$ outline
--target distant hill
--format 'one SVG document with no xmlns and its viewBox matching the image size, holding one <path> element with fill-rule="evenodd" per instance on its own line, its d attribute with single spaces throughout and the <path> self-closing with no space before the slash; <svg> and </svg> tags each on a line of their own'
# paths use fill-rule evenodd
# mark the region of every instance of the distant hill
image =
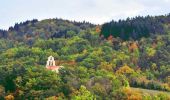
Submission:
<svg viewBox="0 0 170 100">
<path fill-rule="evenodd" d="M 12 39 L 19 40 L 22 38 L 36 38 L 36 37 L 45 39 L 52 38 L 59 38 L 64 37 L 66 38 L 76 34 L 80 32 L 80 30 L 84 30 L 96 26 L 88 22 L 78 22 L 66 20 L 60 19 L 55 18 L 57 19 L 47 19 L 40 21 L 36 20 L 38 19 L 29 20 L 24 22 L 18 23 L 15 24 L 14 27 L 10 27 L 9 29 L 5 31 L 6 30 L 0 30 L 0 38 L 8 38 Z"/>
<path fill-rule="evenodd" d="M 24 22 L 18 23 L 15 24 L 14 27 L 11 27 L 7 30 L 0 30 L 0 38 L 7 38 L 17 40 L 22 40 L 22 38 L 36 38 L 36 37 L 45 39 L 52 38 L 71 37 L 71 35 L 75 35 L 81 31 L 79 30 L 84 30 L 92 28 L 93 28 L 97 25 L 92 24 L 88 22 L 80 22 L 65 20 L 55 18 L 57 19 L 47 19 L 40 21 L 36 20 L 38 19 L 29 20 Z M 142 37 L 148 37 L 152 35 L 153 34 L 165 34 L 166 32 L 166 26 L 170 27 L 169 26 L 170 20 L 170 14 L 166 15 L 158 16 L 152 16 L 140 17 L 140 16 L 133 18 L 128 18 L 125 20 L 113 21 L 106 23 L 103 24 L 101 28 L 101 35 L 102 35 L 106 38 L 110 37 L 108 36 L 118 37 L 124 40 L 134 39 L 136 40 L 141 38 Z"/>
</svg>

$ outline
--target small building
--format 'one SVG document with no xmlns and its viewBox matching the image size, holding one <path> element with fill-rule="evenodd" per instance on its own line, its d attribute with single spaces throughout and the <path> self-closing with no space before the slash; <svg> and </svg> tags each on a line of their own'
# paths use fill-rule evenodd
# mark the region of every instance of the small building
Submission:
<svg viewBox="0 0 170 100">
<path fill-rule="evenodd" d="M 53 56 L 49 56 L 46 64 L 46 68 L 49 70 L 54 71 L 57 73 L 60 71 L 58 70 L 64 66 L 57 66 L 55 65 L 55 61 Z"/>
</svg>

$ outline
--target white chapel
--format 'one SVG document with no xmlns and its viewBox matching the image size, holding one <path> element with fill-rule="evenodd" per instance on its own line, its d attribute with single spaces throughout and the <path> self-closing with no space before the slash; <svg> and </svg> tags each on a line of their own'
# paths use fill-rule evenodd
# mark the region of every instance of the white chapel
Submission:
<svg viewBox="0 0 170 100">
<path fill-rule="evenodd" d="M 46 68 L 49 70 L 55 71 L 57 73 L 60 71 L 58 70 L 64 66 L 57 66 L 55 65 L 55 61 L 53 56 L 49 56 L 46 64 Z"/>
</svg>

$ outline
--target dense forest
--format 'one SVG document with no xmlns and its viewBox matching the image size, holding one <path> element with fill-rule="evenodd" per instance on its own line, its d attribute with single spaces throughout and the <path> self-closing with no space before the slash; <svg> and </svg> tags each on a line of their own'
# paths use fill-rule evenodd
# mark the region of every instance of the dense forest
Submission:
<svg viewBox="0 0 170 100">
<path fill-rule="evenodd" d="M 28 21 L 17 23 L 12 27 L 7 30 L 0 30 L 0 100 L 52 100 L 170 100 L 170 15 L 166 15 L 164 16 L 154 16 L 127 18 L 126 20 L 114 21 L 100 25 L 95 25 L 88 22 L 79 22 L 60 19 L 47 19 L 39 21 L 35 19 Z M 47 59 L 50 55 L 54 56 L 57 65 L 65 66 L 60 69 L 58 73 L 48 70 L 45 67 Z M 156 93 L 144 92 L 140 90 L 143 89 L 157 91 L 161 91 Z M 139 90 L 135 89 L 139 87 Z"/>
<path fill-rule="evenodd" d="M 112 21 L 108 23 L 105 23 L 102 27 L 101 33 L 105 36 L 103 37 L 109 37 L 111 35 L 115 37 L 119 37 L 124 40 L 134 39 L 136 40 L 141 38 L 142 37 L 148 37 L 153 34 L 165 34 L 166 31 L 164 25 L 169 24 L 170 22 L 170 14 L 163 16 L 150 16 L 142 17 L 128 18 L 125 20 L 119 20 L 118 22 Z"/>
</svg>

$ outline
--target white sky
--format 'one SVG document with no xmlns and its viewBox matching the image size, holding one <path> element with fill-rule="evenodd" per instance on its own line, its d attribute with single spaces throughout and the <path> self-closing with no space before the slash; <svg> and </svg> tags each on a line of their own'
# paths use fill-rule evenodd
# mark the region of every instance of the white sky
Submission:
<svg viewBox="0 0 170 100">
<path fill-rule="evenodd" d="M 101 24 L 105 22 L 113 20 L 124 19 L 128 17 L 132 17 L 140 15 L 142 16 L 151 15 L 162 15 L 170 13 L 170 0 L 0 0 L 0 29 L 8 29 L 9 26 L 13 26 L 16 22 L 22 22 L 28 20 L 35 19 L 33 18 L 40 20 L 50 18 L 61 18 L 70 20 L 81 21 L 88 21 L 92 23 L 99 24 Z"/>
</svg>

